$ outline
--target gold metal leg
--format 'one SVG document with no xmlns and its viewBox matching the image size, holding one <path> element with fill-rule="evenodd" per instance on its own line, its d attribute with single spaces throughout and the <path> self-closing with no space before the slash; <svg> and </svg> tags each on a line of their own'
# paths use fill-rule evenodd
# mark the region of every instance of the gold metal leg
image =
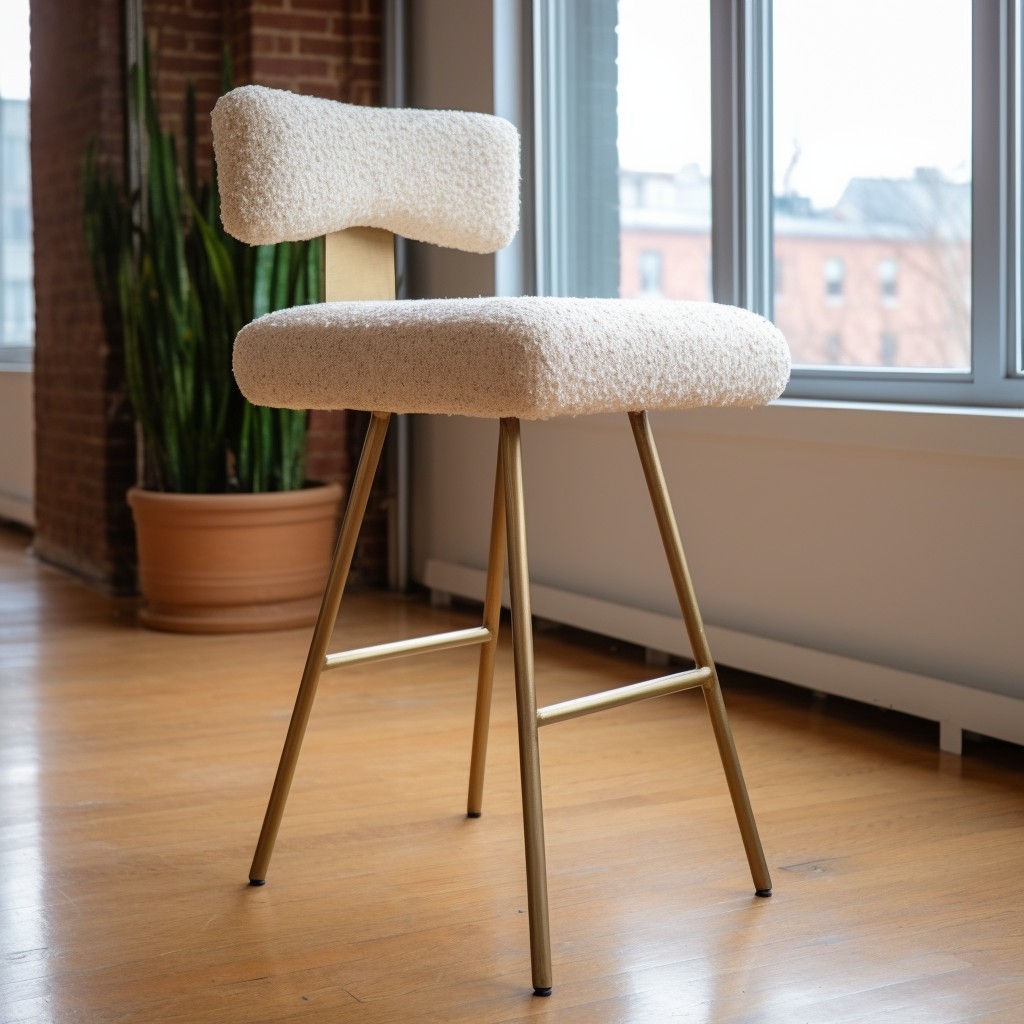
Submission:
<svg viewBox="0 0 1024 1024">
<path fill-rule="evenodd" d="M 496 467 L 487 578 L 482 625 L 490 632 L 490 640 L 482 647 L 480 656 L 467 808 L 467 815 L 472 818 L 481 817 L 482 802 L 494 669 L 500 626 L 502 589 L 504 577 L 506 534 L 506 518 L 501 448 L 499 443 Z"/>
<path fill-rule="evenodd" d="M 552 985 L 548 903 L 535 684 L 521 456 L 520 425 L 518 419 L 501 419 L 500 442 L 508 533 L 509 573 L 523 805 L 532 972 L 535 994 L 549 996 Z"/>
<path fill-rule="evenodd" d="M 646 412 L 630 412 L 629 417 L 695 661 L 698 667 L 711 669 L 711 676 L 702 686 L 757 895 L 770 896 L 772 885 L 728 721 L 721 690 L 694 592 L 669 495 Z"/>
<path fill-rule="evenodd" d="M 374 412 L 372 417 L 349 497 L 317 621 L 315 627 L 281 757 L 250 872 L 250 884 L 263 885 L 280 825 L 309 716 L 350 568 L 356 544 L 388 426 L 390 414 Z"/>
</svg>

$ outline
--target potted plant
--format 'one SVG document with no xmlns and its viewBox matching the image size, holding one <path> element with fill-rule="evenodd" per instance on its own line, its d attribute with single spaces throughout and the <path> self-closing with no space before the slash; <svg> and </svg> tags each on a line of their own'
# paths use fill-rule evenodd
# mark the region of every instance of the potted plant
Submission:
<svg viewBox="0 0 1024 1024">
<path fill-rule="evenodd" d="M 221 227 L 216 181 L 201 181 L 197 166 L 194 92 L 189 87 L 186 97 L 184 169 L 179 164 L 175 139 L 162 129 L 152 90 L 148 56 L 131 70 L 131 111 L 143 145 L 142 186 L 130 195 L 98 161 L 94 142 L 86 153 L 83 176 L 84 231 L 107 326 L 123 337 L 126 390 L 136 418 L 141 456 L 140 482 L 128 494 L 136 529 L 144 624 L 187 633 L 293 627 L 313 621 L 326 572 L 341 493 L 339 485 L 305 486 L 306 412 L 253 407 L 240 395 L 231 372 L 231 348 L 238 329 L 258 315 L 284 307 L 322 299 L 322 249 L 320 241 L 251 247 L 232 239 Z"/>
</svg>

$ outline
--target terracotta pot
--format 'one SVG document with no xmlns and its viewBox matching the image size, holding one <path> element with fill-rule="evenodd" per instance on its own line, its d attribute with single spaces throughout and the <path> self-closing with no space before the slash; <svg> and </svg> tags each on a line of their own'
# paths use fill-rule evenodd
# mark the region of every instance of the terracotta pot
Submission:
<svg viewBox="0 0 1024 1024">
<path fill-rule="evenodd" d="M 316 485 L 297 491 L 256 494 L 226 494 L 204 495 L 163 493 L 134 488 L 127 493 L 136 528 L 140 586 L 145 602 L 139 617 L 146 626 L 167 631 L 212 633 L 283 629 L 314 623 L 328 569 L 341 498 L 341 485 Z"/>
</svg>

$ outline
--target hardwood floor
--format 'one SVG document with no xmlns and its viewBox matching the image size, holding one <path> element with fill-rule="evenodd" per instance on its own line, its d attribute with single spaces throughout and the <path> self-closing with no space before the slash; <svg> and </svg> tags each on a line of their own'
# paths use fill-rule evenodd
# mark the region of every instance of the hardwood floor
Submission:
<svg viewBox="0 0 1024 1024">
<path fill-rule="evenodd" d="M 725 677 L 726 698 L 775 884 L 771 900 L 755 899 L 705 712 L 694 692 L 640 704 L 543 731 L 542 735 L 555 978 L 551 999 L 531 995 L 509 645 L 500 655 L 483 819 L 463 817 L 476 653 L 460 650 L 325 676 L 266 887 L 247 887 L 247 871 L 308 639 L 306 630 L 253 637 L 178 637 L 139 629 L 130 603 L 106 598 L 27 556 L 25 535 L 0 530 L 0 936 L 0 1020 L 12 1022 L 354 1022 L 703 1022 L 1017 1022 L 1024 999 L 1024 762 L 1020 748 L 977 742 L 963 759 L 938 752 L 929 725 L 743 676 Z M 539 683 L 545 703 L 649 675 L 635 652 L 547 629 L 537 636 Z M 361 593 L 343 607 L 340 645 L 474 624 L 475 611 L 429 608 L 422 600 Z"/>
</svg>

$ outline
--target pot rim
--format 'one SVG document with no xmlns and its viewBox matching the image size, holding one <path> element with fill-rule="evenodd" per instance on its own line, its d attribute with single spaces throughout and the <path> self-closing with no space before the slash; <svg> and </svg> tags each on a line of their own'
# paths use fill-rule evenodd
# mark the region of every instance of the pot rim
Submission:
<svg viewBox="0 0 1024 1024">
<path fill-rule="evenodd" d="M 134 485 L 127 492 L 128 504 L 133 507 L 138 504 L 159 505 L 192 505 L 198 507 L 216 505 L 224 506 L 237 505 L 246 506 L 263 505 L 268 507 L 291 506 L 334 502 L 339 498 L 343 489 L 341 483 L 310 481 L 300 489 L 285 491 L 261 492 L 234 492 L 200 493 L 158 491 Z"/>
</svg>

